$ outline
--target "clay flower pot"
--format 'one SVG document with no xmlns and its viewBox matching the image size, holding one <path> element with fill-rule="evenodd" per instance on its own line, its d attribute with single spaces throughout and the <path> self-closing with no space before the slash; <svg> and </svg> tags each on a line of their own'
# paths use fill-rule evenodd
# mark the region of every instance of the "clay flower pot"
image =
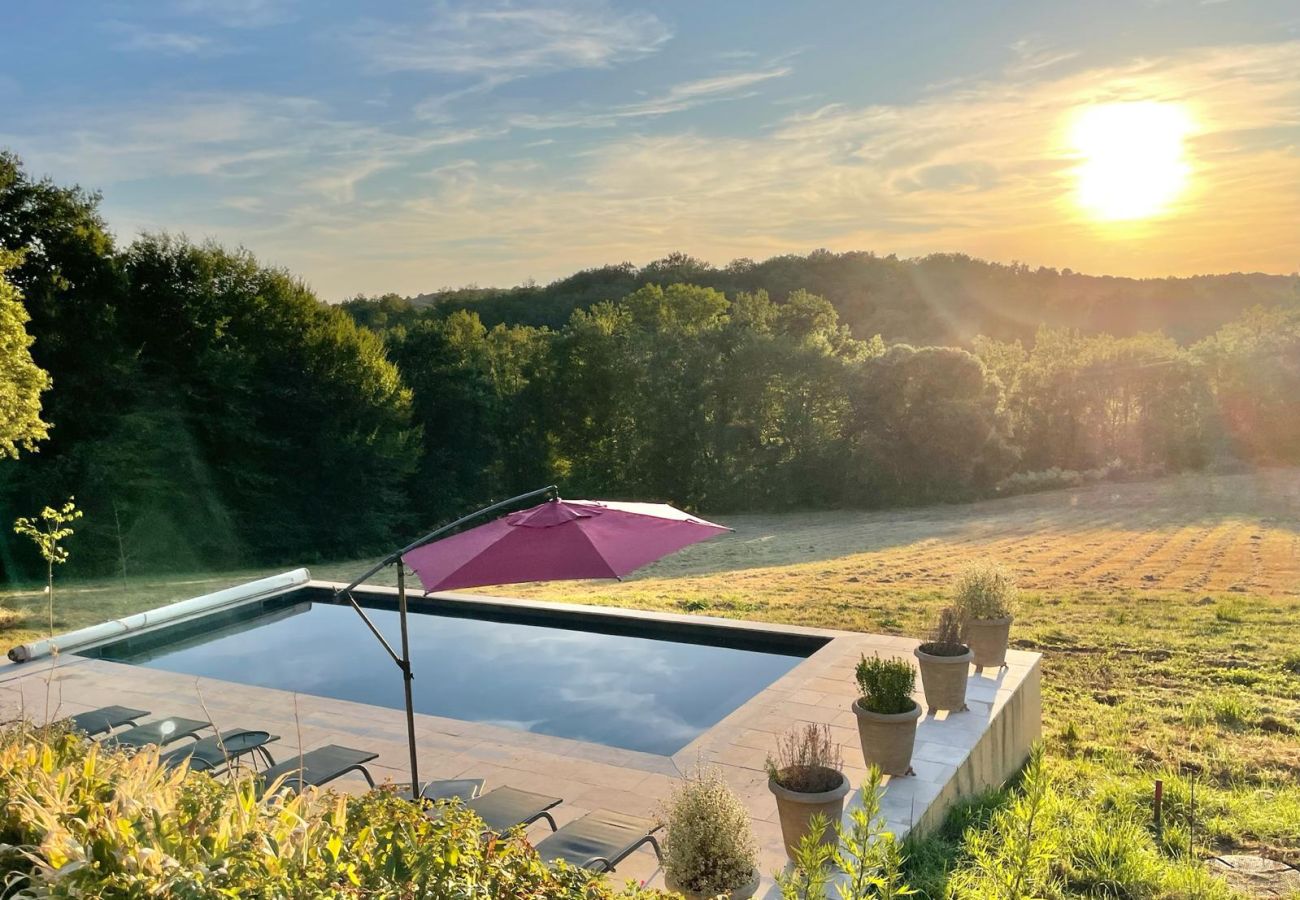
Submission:
<svg viewBox="0 0 1300 900">
<path fill-rule="evenodd" d="M 859 699 L 851 705 L 856 718 L 862 751 L 866 766 L 877 765 L 883 773 L 893 776 L 914 774 L 910 763 L 914 747 L 917 724 L 922 712 L 920 705 L 914 702 L 911 711 L 895 714 L 877 713 L 863 708 Z"/>
<path fill-rule="evenodd" d="M 724 894 L 705 894 L 687 889 L 679 885 L 670 877 L 665 874 L 665 885 L 669 891 L 681 894 L 687 900 L 712 900 L 716 897 L 723 896 L 732 900 L 748 900 L 754 896 L 760 886 L 760 873 L 756 868 L 749 881 L 742 885 L 731 890 Z"/>
<path fill-rule="evenodd" d="M 965 624 L 965 639 L 973 654 L 973 661 L 977 671 L 987 668 L 998 668 L 1006 665 L 1006 653 L 1009 641 L 1009 632 L 1014 617 L 1008 616 L 998 619 L 972 619 Z"/>
<path fill-rule="evenodd" d="M 836 772 L 840 779 L 840 785 L 830 790 L 817 793 L 806 793 L 789 790 L 781 786 L 773 779 L 769 779 L 769 788 L 776 798 L 778 813 L 787 854 L 791 860 L 795 859 L 798 846 L 803 837 L 810 831 L 810 820 L 819 813 L 827 820 L 828 826 L 821 840 L 823 844 L 834 846 L 838 841 L 835 826 L 841 821 L 845 799 L 850 791 L 850 784 L 844 773 Z"/>
<path fill-rule="evenodd" d="M 914 651 L 919 663 L 926 706 L 932 710 L 962 711 L 968 709 L 965 699 L 969 667 L 974 655 L 968 647 L 961 655 L 938 655 L 927 651 L 934 644 L 923 644 Z"/>
</svg>

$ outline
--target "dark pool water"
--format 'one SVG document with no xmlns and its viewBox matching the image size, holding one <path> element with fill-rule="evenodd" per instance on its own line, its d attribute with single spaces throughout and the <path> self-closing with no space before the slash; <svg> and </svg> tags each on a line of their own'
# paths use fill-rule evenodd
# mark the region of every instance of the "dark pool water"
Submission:
<svg viewBox="0 0 1300 900">
<path fill-rule="evenodd" d="M 409 615 L 416 711 L 665 755 L 676 752 L 803 660 L 806 652 L 782 653 L 522 623 L 416 613 Z M 300 602 L 251 619 L 223 623 L 147 649 L 123 644 L 100 649 L 99 656 L 158 669 L 395 708 L 403 708 L 402 682 L 397 668 L 351 607 L 319 602 Z M 388 609 L 368 609 L 368 613 L 395 648 L 399 642 L 398 614 Z"/>
</svg>

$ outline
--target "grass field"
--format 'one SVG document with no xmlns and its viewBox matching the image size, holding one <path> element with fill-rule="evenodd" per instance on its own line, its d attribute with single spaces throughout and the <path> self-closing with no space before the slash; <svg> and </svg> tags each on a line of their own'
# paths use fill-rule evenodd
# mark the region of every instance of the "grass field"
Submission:
<svg viewBox="0 0 1300 900">
<path fill-rule="evenodd" d="M 1107 484 L 967 505 L 899 511 L 720 516 L 736 533 L 685 551 L 624 582 L 530 585 L 498 590 L 506 594 L 893 633 L 921 634 L 940 607 L 952 576 L 971 560 L 995 557 L 1015 571 L 1024 593 L 1012 640 L 1017 647 L 1043 651 L 1046 768 L 1054 783 L 1050 813 L 1039 820 L 1040 840 L 1059 842 L 1059 852 L 1036 873 L 1042 895 L 1166 897 L 1215 895 L 1216 889 L 1201 882 L 1191 858 L 1224 851 L 1255 852 L 1300 863 L 1300 470 L 1274 470 L 1252 475 L 1182 476 L 1135 484 Z M 954 870 L 991 886 L 995 867 L 977 836 L 1015 825 L 1015 792 L 1002 792 L 955 814 L 945 832 L 913 848 L 912 875 L 933 895 L 941 895 Z M 71 583 L 57 587 L 56 628 L 74 627 L 234 583 L 260 573 L 224 573 L 220 577 Z M 25 610 L 3 635 L 7 643 L 42 631 L 44 616 L 38 591 L 0 593 L 0 606 Z M 1150 792 L 1156 776 L 1166 778 L 1172 821 L 1159 840 L 1148 825 Z M 365 562 L 312 567 L 316 577 L 349 579 Z M 1195 823 L 1189 822 L 1187 796 L 1195 782 Z"/>
</svg>

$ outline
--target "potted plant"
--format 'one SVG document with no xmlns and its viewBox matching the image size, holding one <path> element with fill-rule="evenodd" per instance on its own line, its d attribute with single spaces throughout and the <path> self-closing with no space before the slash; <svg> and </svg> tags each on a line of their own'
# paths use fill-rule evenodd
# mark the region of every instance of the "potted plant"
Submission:
<svg viewBox="0 0 1300 900">
<path fill-rule="evenodd" d="M 1005 666 L 1010 628 L 1013 620 L 1017 589 L 1013 578 L 1007 570 L 996 563 L 989 562 L 970 566 L 960 574 L 956 582 L 954 603 L 960 614 L 965 640 L 972 650 L 974 664 L 978 672 L 987 667 L 999 668 Z"/>
<path fill-rule="evenodd" d="M 747 900 L 757 891 L 760 879 L 756 845 L 747 810 L 716 770 L 705 770 L 686 777 L 670 797 L 664 817 L 667 825 L 663 862 L 666 886 L 690 900 L 722 896 L 736 900 Z"/>
<path fill-rule="evenodd" d="M 819 814 L 832 824 L 840 821 L 846 796 L 850 790 L 849 781 L 841 770 L 842 759 L 839 747 L 833 742 L 829 725 L 808 724 L 793 729 L 779 739 L 775 754 L 767 757 L 766 766 L 769 777 L 769 788 L 775 797 L 786 850 L 790 858 L 794 859 L 802 839 L 810 830 L 810 819 Z M 822 842 L 832 846 L 836 840 L 834 828 L 825 829 Z"/>
<path fill-rule="evenodd" d="M 973 658 L 970 648 L 962 642 L 960 616 L 955 608 L 947 607 L 941 611 L 929 640 L 917 647 L 915 654 L 918 659 L 926 706 L 932 710 L 966 711 L 965 695 L 970 663 Z"/>
<path fill-rule="evenodd" d="M 917 724 L 922 712 L 920 706 L 911 695 L 915 689 L 916 671 L 912 664 L 904 659 L 874 657 L 870 659 L 862 656 L 855 672 L 861 696 L 851 705 L 856 718 L 863 756 L 869 769 L 873 764 L 886 774 L 897 776 L 914 774 L 910 763 L 914 747 Z"/>
</svg>

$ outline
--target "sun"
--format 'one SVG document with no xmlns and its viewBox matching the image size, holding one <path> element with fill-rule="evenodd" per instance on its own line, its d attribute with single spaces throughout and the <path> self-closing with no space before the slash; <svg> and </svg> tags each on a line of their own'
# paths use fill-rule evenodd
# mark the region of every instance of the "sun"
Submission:
<svg viewBox="0 0 1300 900">
<path fill-rule="evenodd" d="M 1086 107 L 1076 114 L 1069 132 L 1070 145 L 1083 161 L 1075 172 L 1077 183 L 1076 203 L 1092 217 L 1100 221 L 1125 221 L 1149 218 L 1165 213 L 1186 188 L 1191 169 L 1184 155 L 1184 137 L 1192 131 L 1192 119 L 1184 107 L 1176 103 L 1146 101 L 1110 103 Z"/>
</svg>

